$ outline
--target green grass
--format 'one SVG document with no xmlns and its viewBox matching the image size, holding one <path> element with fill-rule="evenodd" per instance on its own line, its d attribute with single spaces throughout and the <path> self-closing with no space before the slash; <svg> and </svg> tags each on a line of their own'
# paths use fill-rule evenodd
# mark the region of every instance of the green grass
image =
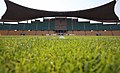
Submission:
<svg viewBox="0 0 120 73">
<path fill-rule="evenodd" d="M 103 36 L 98 37 L 94 36 L 90 37 L 86 36 L 87 37 L 81 36 L 65 36 L 65 39 L 59 39 L 59 37 L 57 36 L 13 36 L 0 36 L 0 73 L 120 73 L 120 37 L 106 37 L 108 36 L 101 37 Z"/>
</svg>

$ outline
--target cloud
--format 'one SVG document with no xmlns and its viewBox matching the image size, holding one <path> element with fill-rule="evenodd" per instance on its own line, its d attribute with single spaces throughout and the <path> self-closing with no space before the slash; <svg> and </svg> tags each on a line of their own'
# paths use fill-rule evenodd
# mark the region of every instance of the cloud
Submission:
<svg viewBox="0 0 120 73">
<path fill-rule="evenodd" d="M 5 0 L 0 0 L 0 20 L 4 14 L 5 13 L 7 9 L 6 4 L 4 1 Z"/>
<path fill-rule="evenodd" d="M 120 21 L 120 0 L 117 0 L 116 4 L 115 5 L 115 13 L 119 18 Z"/>
<path fill-rule="evenodd" d="M 103 5 L 111 1 L 112 0 L 9 0 L 19 4 L 24 6 L 27 7 L 41 10 L 54 11 L 72 11 L 81 10 L 97 7 Z"/>
</svg>

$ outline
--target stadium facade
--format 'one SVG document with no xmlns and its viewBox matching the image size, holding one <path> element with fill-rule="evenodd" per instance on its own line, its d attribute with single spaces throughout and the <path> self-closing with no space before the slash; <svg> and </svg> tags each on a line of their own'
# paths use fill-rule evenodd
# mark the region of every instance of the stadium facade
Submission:
<svg viewBox="0 0 120 73">
<path fill-rule="evenodd" d="M 25 7 L 14 3 L 8 0 L 5 0 L 5 2 L 7 6 L 7 10 L 4 15 L 3 15 L 1 20 L 0 21 L 3 23 L 0 23 L 0 34 L 3 35 L 54 35 L 62 33 L 62 34 L 67 35 L 101 35 L 116 36 L 120 36 L 120 21 L 118 17 L 116 15 L 114 11 L 114 7 L 116 3 L 116 1 L 111 1 L 111 2 L 101 6 L 94 8 L 85 10 L 71 11 L 61 12 L 38 10 Z M 78 20 L 79 18 L 83 18 L 85 19 L 97 21 L 102 22 L 100 23 L 90 23 L 90 21 L 83 21 L 79 22 Z M 22 21 L 29 21 L 30 19 L 31 21 L 31 23 L 19 23 Z M 16 22 L 19 24 L 8 24 L 5 22 Z M 39 18 L 43 18 L 43 21 L 39 20 L 36 19 Z M 102 24 L 105 22 L 109 23 L 111 24 Z M 49 17 L 51 18 L 46 18 Z M 34 21 L 31 20 L 36 20 Z"/>
</svg>

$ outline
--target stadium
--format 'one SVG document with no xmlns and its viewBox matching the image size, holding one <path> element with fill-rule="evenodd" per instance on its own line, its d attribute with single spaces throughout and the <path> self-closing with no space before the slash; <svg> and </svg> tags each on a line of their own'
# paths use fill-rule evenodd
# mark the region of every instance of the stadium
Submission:
<svg viewBox="0 0 120 73">
<path fill-rule="evenodd" d="M 115 13 L 114 10 L 114 8 L 116 1 L 113 1 L 109 3 L 102 6 L 97 7 L 95 8 L 84 10 L 73 11 L 63 12 L 48 11 L 38 10 L 32 9 L 18 5 L 8 0 L 5 0 L 8 9 L 7 10 L 0 21 L 2 21 L 3 23 L 0 24 L 0 29 L 1 35 L 18 35 L 22 34 L 29 35 L 53 35 L 51 34 L 57 35 L 60 33 L 64 34 L 65 35 L 85 35 L 93 36 L 97 35 L 110 36 L 118 36 L 120 35 L 120 31 L 119 19 Z M 90 20 L 98 21 L 101 23 L 90 23 Z M 4 22 L 7 22 L 17 22 L 16 24 L 12 25 Z M 79 22 L 80 18 L 88 19 L 88 21 L 80 21 Z M 18 23 L 21 21 L 29 21 L 28 20 L 32 22 L 22 23 Z M 104 24 L 104 22 L 109 22 L 109 26 L 108 24 Z M 40 18 L 41 20 L 41 21 L 39 20 Z"/>
<path fill-rule="evenodd" d="M 9 0 L 4 0 L 5 3 L 7 7 L 6 11 L 3 15 L 0 20 L 0 69 L 0 73 L 120 73 L 120 58 L 119 60 L 120 54 L 120 22 L 119 17 L 116 13 L 115 10 L 115 6 L 118 1 L 114 0 L 106 4 L 97 7 L 84 10 L 68 11 L 54 11 L 40 10 L 27 7 L 20 5 Z M 94 23 L 90 22 L 92 21 L 96 21 Z"/>
</svg>

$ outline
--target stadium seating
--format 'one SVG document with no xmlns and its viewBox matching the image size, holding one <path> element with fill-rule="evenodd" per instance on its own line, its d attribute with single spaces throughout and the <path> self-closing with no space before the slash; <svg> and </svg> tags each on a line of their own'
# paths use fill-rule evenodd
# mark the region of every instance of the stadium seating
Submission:
<svg viewBox="0 0 120 73">
<path fill-rule="evenodd" d="M 96 28 L 96 24 L 90 24 L 90 22 L 83 22 L 84 24 L 84 30 L 88 30 L 86 31 L 93 30 L 98 30 Z"/>
<path fill-rule="evenodd" d="M 67 19 L 67 30 L 71 31 L 72 30 L 74 29 L 71 27 L 73 27 L 73 23 L 71 19 Z"/>
<path fill-rule="evenodd" d="M 36 24 L 31 23 L 33 24 L 26 23 L 28 24 L 25 24 L 25 26 L 24 30 L 36 30 Z"/>
<path fill-rule="evenodd" d="M 110 26 L 111 30 L 120 30 L 120 25 L 113 24 L 111 25 Z"/>
<path fill-rule="evenodd" d="M 1 30 L 10 30 L 10 26 L 12 25 L 8 24 L 2 24 L 1 27 L 0 31 Z"/>
<path fill-rule="evenodd" d="M 59 19 L 55 20 L 57 19 L 44 19 L 43 23 L 42 21 L 41 23 L 40 20 L 36 20 L 31 22 L 32 23 L 24 23 L 12 24 L 0 23 L 0 35 L 22 35 L 20 34 L 27 35 L 47 35 L 56 34 L 59 33 L 54 31 L 57 31 L 62 30 L 67 31 L 62 33 L 66 34 L 71 35 L 73 34 L 82 36 L 82 35 L 91 36 L 97 35 L 108 36 L 120 36 L 120 24 L 111 24 L 95 23 L 91 23 L 88 21 L 78 22 L 78 20 L 77 19 L 73 19 L 69 18 L 67 19 L 63 19 L 57 20 Z"/>
<path fill-rule="evenodd" d="M 98 25 L 98 30 L 111 30 L 110 27 L 110 25 L 108 24 L 98 24 L 97 27 Z"/>
<path fill-rule="evenodd" d="M 2 30 L 3 26 L 2 22 L 1 24 L 0 22 L 0 30 Z"/>
<path fill-rule="evenodd" d="M 84 28 L 85 23 L 82 23 L 74 22 L 73 26 L 73 30 L 85 30 L 85 26 Z"/>
<path fill-rule="evenodd" d="M 48 30 L 48 23 L 46 22 L 40 22 L 37 26 L 37 30 Z"/>
<path fill-rule="evenodd" d="M 88 30 L 97 30 L 97 28 L 96 24 L 91 24 L 89 23 L 85 25 L 85 29 Z"/>
<path fill-rule="evenodd" d="M 50 25 L 50 29 L 48 30 L 54 30 L 55 28 L 55 20 L 53 19 L 51 19 L 49 25 Z"/>
<path fill-rule="evenodd" d="M 25 23 L 19 23 L 17 26 L 18 30 L 25 30 Z"/>
</svg>

